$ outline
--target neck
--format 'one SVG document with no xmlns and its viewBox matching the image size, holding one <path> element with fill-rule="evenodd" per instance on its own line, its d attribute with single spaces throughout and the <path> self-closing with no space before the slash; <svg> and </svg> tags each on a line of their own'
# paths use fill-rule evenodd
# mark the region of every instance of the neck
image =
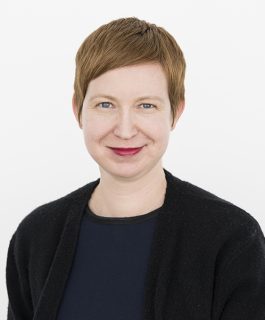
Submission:
<svg viewBox="0 0 265 320">
<path fill-rule="evenodd" d="M 158 208 L 163 205 L 166 188 L 167 185 L 165 175 L 161 165 L 154 168 L 147 173 L 136 179 L 128 181 L 125 179 L 120 179 L 105 172 L 101 172 L 100 182 L 94 191 L 89 201 L 89 207 L 94 213 L 101 216 L 118 217 L 127 217 L 145 214 Z"/>
</svg>

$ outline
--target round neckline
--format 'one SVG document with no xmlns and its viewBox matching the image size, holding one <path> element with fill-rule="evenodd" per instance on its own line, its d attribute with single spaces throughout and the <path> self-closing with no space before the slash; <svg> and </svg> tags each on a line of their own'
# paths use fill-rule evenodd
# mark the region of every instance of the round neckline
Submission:
<svg viewBox="0 0 265 320">
<path fill-rule="evenodd" d="M 85 210 L 86 216 L 96 222 L 102 223 L 121 224 L 126 224 L 137 223 L 142 222 L 155 217 L 159 214 L 163 205 L 158 208 L 148 212 L 147 213 L 135 216 L 127 217 L 110 217 L 100 216 L 94 213 L 89 207 L 90 206 L 86 206 Z"/>
<path fill-rule="evenodd" d="M 159 208 L 155 210 L 157 210 L 163 214 L 157 214 L 158 221 L 158 225 L 160 224 L 164 225 L 167 223 L 171 224 L 172 219 L 172 215 L 176 214 L 175 209 L 173 212 L 172 209 L 175 205 L 178 210 L 179 215 L 183 204 L 182 198 L 185 188 L 184 181 L 174 175 L 163 167 L 163 171 L 164 171 L 167 182 L 166 192 L 163 205 Z M 89 200 L 93 192 L 97 186 L 100 182 L 100 177 L 90 183 L 86 185 L 87 189 L 86 194 L 82 208 L 83 216 L 93 219 L 94 217 L 94 221 L 105 222 L 101 218 L 103 217 L 98 216 L 88 215 L 86 209 L 88 205 Z M 157 232 L 162 232 L 161 229 L 157 227 Z M 126 220 L 120 220 L 122 224 Z M 140 217 L 142 216 L 137 216 L 136 219 Z"/>
</svg>

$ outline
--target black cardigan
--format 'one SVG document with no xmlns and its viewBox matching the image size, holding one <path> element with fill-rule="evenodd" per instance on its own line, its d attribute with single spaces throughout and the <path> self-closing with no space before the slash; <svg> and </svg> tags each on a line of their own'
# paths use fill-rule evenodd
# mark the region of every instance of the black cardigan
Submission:
<svg viewBox="0 0 265 320">
<path fill-rule="evenodd" d="M 152 243 L 145 288 L 145 297 L 144 320 L 265 320 L 265 239 L 259 224 L 250 214 L 233 204 L 201 188 L 174 176 L 164 168 L 167 184 L 162 214 L 158 217 Z M 6 272 L 6 281 L 9 301 L 7 314 L 8 320 L 55 320 L 73 260 L 79 233 L 81 220 L 90 197 L 100 178 L 70 193 L 63 197 L 37 207 L 20 222 L 10 241 L 7 257 Z"/>
</svg>

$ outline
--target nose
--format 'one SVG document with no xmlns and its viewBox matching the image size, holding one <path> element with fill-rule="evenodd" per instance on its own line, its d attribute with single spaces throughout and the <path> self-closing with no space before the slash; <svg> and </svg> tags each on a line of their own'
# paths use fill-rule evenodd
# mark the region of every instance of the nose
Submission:
<svg viewBox="0 0 265 320">
<path fill-rule="evenodd" d="M 120 112 L 118 113 L 116 121 L 114 130 L 114 134 L 120 138 L 125 139 L 129 139 L 133 137 L 138 132 L 136 127 L 135 118 L 132 110 L 130 108 L 126 110 L 120 110 Z"/>
</svg>

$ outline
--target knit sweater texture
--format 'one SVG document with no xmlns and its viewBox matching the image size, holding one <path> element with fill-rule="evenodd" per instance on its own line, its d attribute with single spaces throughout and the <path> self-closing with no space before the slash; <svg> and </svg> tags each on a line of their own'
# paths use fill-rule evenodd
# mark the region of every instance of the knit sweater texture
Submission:
<svg viewBox="0 0 265 320">
<path fill-rule="evenodd" d="M 167 182 L 164 202 L 156 221 L 147 268 L 145 283 L 143 320 L 265 320 L 265 238 L 260 226 L 254 217 L 239 207 L 199 187 L 178 178 L 163 168 Z M 93 190 L 99 183 L 99 178 L 60 198 L 39 206 L 22 219 L 12 236 L 8 248 L 6 268 L 6 280 L 8 300 L 7 320 L 56 320 L 57 316 L 74 258 L 81 226 L 81 222 Z"/>
</svg>

